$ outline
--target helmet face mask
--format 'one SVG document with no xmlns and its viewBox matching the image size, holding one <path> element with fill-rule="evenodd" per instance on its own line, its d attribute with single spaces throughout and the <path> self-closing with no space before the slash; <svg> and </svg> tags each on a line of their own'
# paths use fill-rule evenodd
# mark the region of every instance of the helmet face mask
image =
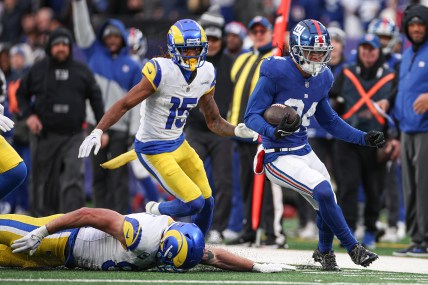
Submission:
<svg viewBox="0 0 428 285">
<path fill-rule="evenodd" d="M 388 43 L 386 46 L 382 47 L 382 52 L 386 55 L 391 53 L 398 42 L 399 40 L 399 30 L 395 23 L 393 21 L 386 18 L 381 18 L 383 19 L 376 19 L 372 21 L 369 25 L 368 29 L 368 33 L 374 34 L 381 38 L 384 37 L 388 37 L 389 39 Z"/>
<path fill-rule="evenodd" d="M 301 68 L 305 72 L 313 76 L 315 76 L 323 72 L 327 66 L 327 64 L 330 60 L 331 51 L 333 50 L 328 32 L 324 26 L 319 22 L 315 20 L 305 20 L 298 23 L 290 33 L 290 54 L 293 59 Z"/>
<path fill-rule="evenodd" d="M 208 41 L 205 32 L 201 26 L 193 20 L 185 19 L 176 22 L 170 29 L 167 36 L 167 41 L 168 51 L 173 61 L 186 70 L 193 71 L 202 66 L 205 62 L 208 49 Z M 188 50 L 195 50 L 194 55 L 190 55 Z"/>
<path fill-rule="evenodd" d="M 159 249 L 156 256 L 156 260 L 157 266 L 160 271 L 177 272 L 184 272 L 196 266 L 201 260 L 204 252 L 205 244 L 204 236 L 199 228 L 195 224 L 187 223 L 175 222 L 166 230 L 160 242 Z"/>
</svg>

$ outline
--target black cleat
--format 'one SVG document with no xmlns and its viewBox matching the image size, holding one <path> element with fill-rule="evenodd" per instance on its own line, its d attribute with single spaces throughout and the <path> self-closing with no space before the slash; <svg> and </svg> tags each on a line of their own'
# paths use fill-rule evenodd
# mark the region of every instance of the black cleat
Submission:
<svg viewBox="0 0 428 285">
<path fill-rule="evenodd" d="M 370 251 L 361 245 L 361 244 L 357 243 L 349 253 L 350 256 L 352 260 L 355 264 L 360 265 L 364 267 L 368 267 L 371 263 L 377 259 L 378 259 L 378 255 L 377 254 Z"/>
<path fill-rule="evenodd" d="M 322 270 L 327 271 L 341 271 L 340 267 L 337 265 L 336 261 L 336 257 L 333 250 L 330 251 L 326 253 L 322 253 L 317 249 L 316 249 L 313 254 L 312 256 L 315 261 L 321 263 L 322 267 Z"/>
</svg>

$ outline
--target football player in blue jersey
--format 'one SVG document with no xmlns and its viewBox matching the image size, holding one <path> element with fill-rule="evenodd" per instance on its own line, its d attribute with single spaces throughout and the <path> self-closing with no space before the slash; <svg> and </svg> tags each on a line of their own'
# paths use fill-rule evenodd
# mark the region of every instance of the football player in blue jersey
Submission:
<svg viewBox="0 0 428 285">
<path fill-rule="evenodd" d="M 205 248 L 204 236 L 199 228 L 193 223 L 174 222 L 169 216 L 144 213 L 138 213 L 127 215 L 122 215 L 115 211 L 101 208 L 82 208 L 72 212 L 45 217 L 37 218 L 21 215 L 0 215 L 0 267 L 20 267 L 29 268 L 65 266 L 71 268 L 83 268 L 93 270 L 129 270 L 138 271 L 157 268 L 162 271 L 170 271 L 181 272 L 191 269 L 200 263 L 231 271 L 239 271 L 271 273 L 294 268 L 285 264 L 263 263 L 257 263 L 219 248 Z"/>
<path fill-rule="evenodd" d="M 290 49 L 290 57 L 272 57 L 267 59 L 262 63 L 258 82 L 250 98 L 244 120 L 247 126 L 262 135 L 263 145 L 262 153 L 257 156 L 262 164 L 267 177 L 273 182 L 286 188 L 290 188 L 304 196 L 317 212 L 317 224 L 319 231 L 319 238 L 318 247 L 313 254 L 314 260 L 321 263 L 323 269 L 333 271 L 339 270 L 332 247 L 335 234 L 346 249 L 354 263 L 365 267 L 371 264 L 378 256 L 364 248 L 353 236 L 336 201 L 327 169 L 313 151 L 308 143 L 307 128 L 310 116 L 315 116 L 320 125 L 336 138 L 357 144 L 380 148 L 385 144 L 383 132 L 372 131 L 365 133 L 350 126 L 339 117 L 330 106 L 328 94 L 333 82 L 333 75 L 327 66 L 332 48 L 329 34 L 325 27 L 318 21 L 309 19 L 299 22 L 290 33 L 289 45 Z M 265 110 L 274 103 L 287 105 L 296 109 L 298 116 L 289 123 L 287 114 L 278 126 L 273 126 L 266 122 L 263 116 Z M 263 160 L 263 151 L 265 155 Z"/>
<path fill-rule="evenodd" d="M 146 206 L 146 211 L 155 214 L 162 214 L 176 217 L 193 216 L 193 222 L 198 225 L 204 234 L 208 232 L 212 220 L 214 203 L 210 186 L 201 160 L 195 151 L 184 138 L 183 129 L 190 110 L 198 105 L 203 113 L 209 129 L 218 135 L 251 138 L 256 134 L 242 123 L 235 127 L 221 117 L 214 96 L 216 79 L 214 66 L 205 60 L 208 46 L 207 37 L 202 27 L 192 19 L 178 20 L 170 29 L 167 36 L 168 50 L 171 58 L 154 58 L 145 64 L 142 71 L 143 75 L 142 80 L 108 110 L 95 129 L 83 142 L 79 151 L 79 157 L 88 157 L 94 147 L 96 155 L 101 145 L 101 136 L 108 128 L 114 124 L 130 109 L 142 102 L 142 107 L 140 125 L 134 145 L 136 149 L 125 159 L 129 161 L 138 157 L 140 161 L 158 181 L 163 188 L 177 199 L 171 201 L 158 203 L 150 201 Z"/>
</svg>

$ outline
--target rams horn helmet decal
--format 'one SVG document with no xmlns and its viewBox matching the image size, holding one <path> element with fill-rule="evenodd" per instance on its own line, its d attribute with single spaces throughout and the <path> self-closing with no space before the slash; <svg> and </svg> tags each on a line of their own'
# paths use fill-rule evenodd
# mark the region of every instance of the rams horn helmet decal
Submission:
<svg viewBox="0 0 428 285">
<path fill-rule="evenodd" d="M 205 244 L 204 236 L 199 228 L 194 223 L 187 223 L 175 222 L 166 230 L 161 240 L 159 249 L 157 255 L 157 265 L 160 270 L 165 271 L 170 271 L 168 270 L 176 271 L 187 270 L 192 268 L 198 264 L 201 260 L 204 252 Z"/>
<path fill-rule="evenodd" d="M 192 71 L 200 67 L 205 63 L 208 46 L 208 41 L 204 29 L 196 22 L 190 19 L 178 20 L 174 25 L 172 25 L 167 35 L 167 41 L 168 51 L 173 61 L 185 69 Z M 182 53 L 186 49 L 196 49 L 199 53 L 194 56 L 187 56 Z"/>
</svg>

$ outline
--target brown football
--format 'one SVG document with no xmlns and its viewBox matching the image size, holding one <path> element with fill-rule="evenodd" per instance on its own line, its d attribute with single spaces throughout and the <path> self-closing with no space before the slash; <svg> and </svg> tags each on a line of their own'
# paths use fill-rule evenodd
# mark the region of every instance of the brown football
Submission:
<svg viewBox="0 0 428 285">
<path fill-rule="evenodd" d="M 265 110 L 265 111 L 263 115 L 265 120 L 270 124 L 275 126 L 278 125 L 286 114 L 289 113 L 289 117 L 287 121 L 290 123 L 293 122 L 298 115 L 294 108 L 291 107 L 283 104 L 274 104 Z"/>
</svg>

